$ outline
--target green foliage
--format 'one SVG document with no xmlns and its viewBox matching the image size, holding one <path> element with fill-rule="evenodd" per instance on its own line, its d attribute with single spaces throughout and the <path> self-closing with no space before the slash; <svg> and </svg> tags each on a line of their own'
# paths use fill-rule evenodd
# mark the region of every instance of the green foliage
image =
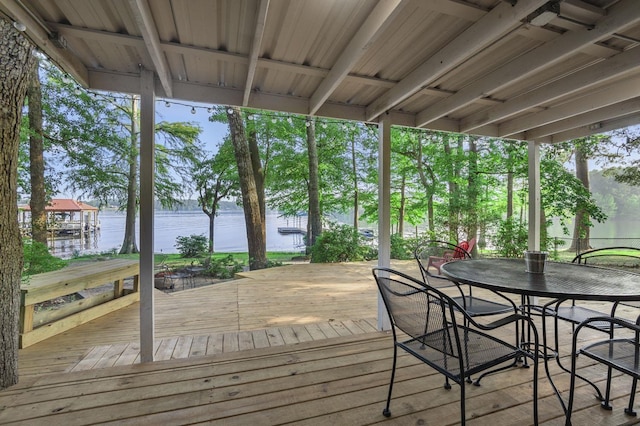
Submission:
<svg viewBox="0 0 640 426">
<path fill-rule="evenodd" d="M 50 254 L 46 245 L 26 238 L 23 242 L 23 249 L 24 263 L 22 275 L 23 279 L 28 276 L 41 273 L 58 270 L 62 268 L 66 265 L 65 261 Z"/>
<path fill-rule="evenodd" d="M 499 255 L 503 257 L 522 257 L 524 252 L 527 248 L 528 234 L 527 223 L 518 222 L 512 218 L 500 222 L 496 238 L 495 244 L 498 249 Z"/>
<path fill-rule="evenodd" d="M 378 255 L 370 246 L 366 244 L 365 240 L 354 227 L 347 225 L 335 225 L 331 230 L 327 230 L 322 233 L 311 248 L 311 263 L 330 263 L 369 260 L 373 259 Z"/>
<path fill-rule="evenodd" d="M 391 245 L 390 258 L 395 259 L 404 260 L 411 259 L 412 254 L 407 245 L 403 237 L 399 234 L 392 234 L 390 240 Z"/>
<path fill-rule="evenodd" d="M 233 258 L 233 255 L 229 254 L 222 258 L 207 257 L 201 262 L 206 269 L 206 273 L 216 278 L 225 279 L 233 278 L 236 273 L 242 271 L 245 263 L 241 260 L 237 260 Z"/>
<path fill-rule="evenodd" d="M 208 239 L 203 235 L 197 235 L 193 234 L 189 236 L 180 236 L 176 238 L 176 242 L 175 246 L 183 258 L 189 258 L 196 257 L 206 252 L 208 247 Z"/>
<path fill-rule="evenodd" d="M 283 263 L 280 261 L 267 259 L 266 269 L 267 268 L 271 268 L 276 267 L 283 266 Z"/>
<path fill-rule="evenodd" d="M 408 260 L 413 259 L 414 253 L 420 242 L 428 238 L 424 235 L 418 237 L 404 238 L 398 234 L 392 234 L 391 237 L 391 253 L 390 257 L 393 259 L 404 260 Z"/>
</svg>

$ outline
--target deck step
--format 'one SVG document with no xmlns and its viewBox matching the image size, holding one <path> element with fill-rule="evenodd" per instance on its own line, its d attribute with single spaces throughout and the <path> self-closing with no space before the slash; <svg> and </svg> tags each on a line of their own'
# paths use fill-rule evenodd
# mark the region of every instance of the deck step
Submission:
<svg viewBox="0 0 640 426">
<path fill-rule="evenodd" d="M 373 318 L 355 320 L 333 321 L 318 323 L 295 325 L 248 331 L 229 332 L 201 335 L 191 335 L 156 339 L 154 350 L 154 361 L 195 357 L 262 348 L 295 344 L 304 342 L 375 332 L 377 319 Z M 140 362 L 140 342 L 131 342 L 127 344 L 118 344 L 94 346 L 85 353 L 80 360 L 68 367 L 65 371 L 81 371 L 115 366 L 130 365 Z"/>
</svg>

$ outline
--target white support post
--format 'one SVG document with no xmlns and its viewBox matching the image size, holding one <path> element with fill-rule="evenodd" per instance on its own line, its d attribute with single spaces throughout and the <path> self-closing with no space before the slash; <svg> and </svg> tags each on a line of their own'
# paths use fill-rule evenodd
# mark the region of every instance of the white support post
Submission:
<svg viewBox="0 0 640 426">
<path fill-rule="evenodd" d="M 541 234 L 541 224 L 540 220 L 541 214 L 540 177 L 540 148 L 539 143 L 532 141 L 528 141 L 528 183 L 529 187 L 528 232 L 528 250 L 539 251 L 541 246 L 540 236 Z"/>
<path fill-rule="evenodd" d="M 378 198 L 378 267 L 390 267 L 390 193 L 391 131 L 391 120 L 385 113 L 379 123 L 379 140 L 378 173 L 379 177 Z M 378 294 L 378 321 L 377 325 L 379 330 L 388 330 L 392 327 L 380 294 Z"/>
<path fill-rule="evenodd" d="M 155 328 L 154 319 L 154 184 L 154 143 L 155 111 L 154 74 L 151 70 L 141 69 L 141 97 L 140 120 L 140 254 L 140 344 L 141 362 L 151 362 L 155 359 L 153 353 Z"/>
</svg>

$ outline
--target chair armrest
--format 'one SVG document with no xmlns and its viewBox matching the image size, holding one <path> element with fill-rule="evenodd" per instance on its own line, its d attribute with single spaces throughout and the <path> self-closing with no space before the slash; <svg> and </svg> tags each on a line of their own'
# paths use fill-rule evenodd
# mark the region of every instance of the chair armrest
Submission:
<svg viewBox="0 0 640 426">
<path fill-rule="evenodd" d="M 635 322 L 623 318 L 607 316 L 598 316 L 589 318 L 580 323 L 576 328 L 575 334 L 577 334 L 580 329 L 584 327 L 589 327 L 590 324 L 596 322 L 606 322 L 612 325 L 617 325 L 621 328 L 625 328 L 637 332 L 635 333 L 640 333 L 640 317 L 637 318 Z"/>
</svg>

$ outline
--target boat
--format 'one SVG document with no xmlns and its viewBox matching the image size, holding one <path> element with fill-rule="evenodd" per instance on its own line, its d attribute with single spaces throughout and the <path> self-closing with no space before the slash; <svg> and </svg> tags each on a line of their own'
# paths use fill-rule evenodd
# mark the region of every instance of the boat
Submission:
<svg viewBox="0 0 640 426">
<path fill-rule="evenodd" d="M 278 227 L 278 233 L 283 234 L 306 234 L 306 230 L 296 227 Z"/>
</svg>

